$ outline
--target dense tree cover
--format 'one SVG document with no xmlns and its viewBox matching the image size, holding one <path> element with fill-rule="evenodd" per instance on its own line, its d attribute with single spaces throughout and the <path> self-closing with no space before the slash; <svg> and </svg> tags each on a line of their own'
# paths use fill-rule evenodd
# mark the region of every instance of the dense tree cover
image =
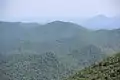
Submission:
<svg viewBox="0 0 120 80">
<path fill-rule="evenodd" d="M 67 22 L 57 21 L 55 21 L 44 25 L 40 25 L 35 23 L 30 23 L 10 22 L 0 22 L 0 77 L 4 80 L 56 80 L 60 80 L 65 77 L 73 74 L 80 69 L 82 69 L 89 66 L 94 63 L 97 62 L 101 61 L 102 59 L 106 57 L 106 53 L 111 53 L 118 52 L 120 47 L 120 31 L 119 29 L 111 30 L 101 30 L 93 31 L 85 28 L 79 25 L 73 23 Z"/>
<path fill-rule="evenodd" d="M 120 78 L 120 53 L 118 53 L 118 54 L 112 57 L 110 57 L 102 61 L 103 62 L 96 63 L 93 65 L 87 68 L 85 68 L 85 69 L 78 72 L 72 76 L 65 80 L 119 80 Z"/>
<path fill-rule="evenodd" d="M 66 74 L 70 74 L 70 70 L 59 61 L 55 54 L 51 52 L 49 52 L 45 53 L 40 55 L 41 54 L 11 54 L 6 56 L 6 60 L 5 58 L 0 66 L 0 78 L 3 78 L 3 79 L 2 80 L 62 80 L 60 79 L 66 76 Z M 6 78 L 8 79 L 4 79 L 4 78 Z"/>
</svg>

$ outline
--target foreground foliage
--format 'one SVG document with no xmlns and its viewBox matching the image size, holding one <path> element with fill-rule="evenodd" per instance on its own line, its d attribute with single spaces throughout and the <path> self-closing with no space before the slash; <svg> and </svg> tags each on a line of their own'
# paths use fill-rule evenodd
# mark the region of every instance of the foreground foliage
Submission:
<svg viewBox="0 0 120 80">
<path fill-rule="evenodd" d="M 110 57 L 103 61 L 99 63 L 97 63 L 90 67 L 86 68 L 83 70 L 78 72 L 73 76 L 70 77 L 66 80 L 120 80 L 120 53 L 118 53 L 118 54 L 112 57 Z"/>
</svg>

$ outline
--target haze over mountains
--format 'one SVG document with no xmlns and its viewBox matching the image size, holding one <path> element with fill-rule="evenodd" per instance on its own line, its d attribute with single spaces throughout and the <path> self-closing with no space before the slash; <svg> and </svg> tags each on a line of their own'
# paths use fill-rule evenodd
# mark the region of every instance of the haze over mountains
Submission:
<svg viewBox="0 0 120 80">
<path fill-rule="evenodd" d="M 0 62 L 1 64 L 0 69 L 4 74 L 0 75 L 4 78 L 5 77 L 11 80 L 22 80 L 20 79 L 27 80 L 34 80 L 38 79 L 48 80 L 52 79 L 56 80 L 60 80 L 64 77 L 71 75 L 79 69 L 82 69 L 96 62 L 100 61 L 108 55 L 114 54 L 115 52 L 119 52 L 120 46 L 120 29 L 106 30 L 94 30 L 88 29 L 80 25 L 73 23 L 69 22 L 57 21 L 52 22 L 42 25 L 35 23 L 30 23 L 10 22 L 5 22 L 1 21 L 0 24 L 0 53 L 2 57 Z M 49 73 L 53 72 L 53 74 Z M 42 76 L 37 76 L 40 75 Z"/>
<path fill-rule="evenodd" d="M 85 27 L 86 28 L 95 30 L 104 29 L 115 29 L 120 28 L 120 16 L 118 15 L 113 17 L 109 17 L 105 15 L 101 15 L 103 14 L 99 15 L 98 15 L 90 17 L 43 17 L 45 18 L 41 17 L 33 17 L 24 19 L 16 20 L 13 19 L 13 21 L 11 20 L 5 20 L 3 21 L 7 22 L 5 21 L 10 22 L 10 21 L 15 22 L 16 21 L 26 23 L 31 23 L 36 24 L 34 23 L 43 24 L 41 25 L 48 23 L 56 21 L 60 21 L 69 22 L 75 23 Z"/>
<path fill-rule="evenodd" d="M 120 17 L 119 16 L 113 17 L 107 17 L 104 15 L 100 15 L 96 16 L 87 20 L 85 20 L 82 24 L 82 25 L 92 29 L 115 29 L 120 28 Z"/>
</svg>

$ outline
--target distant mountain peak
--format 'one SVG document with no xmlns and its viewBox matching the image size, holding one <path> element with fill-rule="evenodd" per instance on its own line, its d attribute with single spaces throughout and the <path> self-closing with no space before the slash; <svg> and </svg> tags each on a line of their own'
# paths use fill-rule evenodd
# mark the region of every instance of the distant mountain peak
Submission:
<svg viewBox="0 0 120 80">
<path fill-rule="evenodd" d="M 94 29 L 98 29 L 96 30 L 101 29 L 112 29 L 119 28 L 120 24 L 120 18 L 118 17 L 114 18 L 116 17 L 108 17 L 105 15 L 98 15 L 93 17 L 89 19 L 88 18 L 85 22 L 84 20 L 83 26 L 84 26 Z"/>
<path fill-rule="evenodd" d="M 107 16 L 105 15 L 100 14 L 100 15 L 95 16 L 98 17 L 106 17 L 107 19 Z"/>
<path fill-rule="evenodd" d="M 92 18 L 93 19 L 108 19 L 110 18 L 104 15 L 98 15 Z"/>
</svg>

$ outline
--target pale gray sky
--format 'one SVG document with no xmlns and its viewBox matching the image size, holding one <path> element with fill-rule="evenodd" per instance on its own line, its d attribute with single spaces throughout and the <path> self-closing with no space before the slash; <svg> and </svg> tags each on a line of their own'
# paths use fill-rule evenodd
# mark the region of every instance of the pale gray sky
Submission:
<svg viewBox="0 0 120 80">
<path fill-rule="evenodd" d="M 35 18 L 37 19 L 46 17 L 45 18 L 51 17 L 49 18 L 62 17 L 78 17 L 82 18 L 86 17 L 90 17 L 101 14 L 105 15 L 110 17 L 119 15 L 120 14 L 119 5 L 120 0 L 0 0 L 0 19 L 7 20 L 18 20 L 31 19 Z"/>
</svg>

